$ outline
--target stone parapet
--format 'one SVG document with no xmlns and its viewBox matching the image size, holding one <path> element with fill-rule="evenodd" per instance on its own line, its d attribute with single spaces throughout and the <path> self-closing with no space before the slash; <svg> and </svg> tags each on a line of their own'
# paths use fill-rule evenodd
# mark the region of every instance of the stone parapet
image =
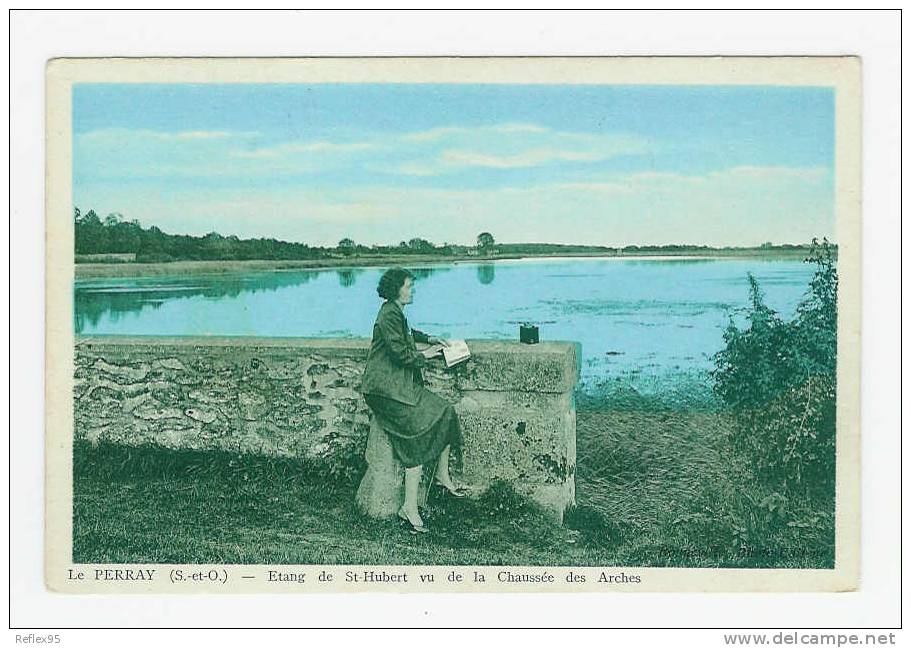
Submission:
<svg viewBox="0 0 911 648">
<path fill-rule="evenodd" d="M 77 337 L 75 360 L 74 416 L 76 438 L 94 443 L 105 441 L 132 445 L 155 444 L 175 449 L 218 450 L 317 460 L 328 458 L 341 443 L 365 443 L 370 425 L 369 411 L 356 388 L 370 342 L 357 339 L 178 337 L 109 337 Z M 508 341 L 467 341 L 473 357 L 466 364 L 448 371 L 437 360 L 425 371 L 428 387 L 452 403 L 460 417 L 464 439 L 460 478 L 478 493 L 496 480 L 506 480 L 560 518 L 574 499 L 575 445 L 575 416 L 573 393 L 578 377 L 578 346 L 570 342 L 549 342 L 529 346 Z"/>
</svg>

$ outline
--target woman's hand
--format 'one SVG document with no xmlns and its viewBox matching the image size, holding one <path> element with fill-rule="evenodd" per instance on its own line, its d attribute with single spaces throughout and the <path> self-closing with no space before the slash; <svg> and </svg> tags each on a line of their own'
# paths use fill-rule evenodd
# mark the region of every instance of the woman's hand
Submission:
<svg viewBox="0 0 911 648">
<path fill-rule="evenodd" d="M 450 346 L 449 342 L 443 339 L 435 337 L 428 337 L 428 343 L 432 345 L 440 344 L 446 347 Z"/>
</svg>

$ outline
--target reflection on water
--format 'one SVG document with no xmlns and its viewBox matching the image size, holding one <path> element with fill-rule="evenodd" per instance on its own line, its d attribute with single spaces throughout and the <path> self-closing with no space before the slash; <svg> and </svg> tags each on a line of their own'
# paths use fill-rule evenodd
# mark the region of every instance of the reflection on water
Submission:
<svg viewBox="0 0 911 648">
<path fill-rule="evenodd" d="M 204 275 L 189 277 L 165 277 L 130 279 L 95 280 L 76 283 L 74 293 L 75 331 L 79 333 L 90 332 L 101 324 L 103 317 L 117 323 L 125 313 L 138 313 L 148 309 L 159 309 L 164 303 L 200 297 L 213 300 L 237 297 L 244 293 L 273 292 L 288 286 L 297 286 L 307 283 L 315 278 L 315 272 L 270 272 L 264 273 L 217 275 Z"/>
<path fill-rule="evenodd" d="M 624 263 L 632 266 L 644 264 L 663 263 L 674 263 L 677 268 L 691 265 L 697 265 L 716 262 L 719 259 L 710 257 L 659 257 L 650 259 L 641 257 L 638 258 L 633 257 L 622 260 Z"/>
<path fill-rule="evenodd" d="M 447 272 L 451 270 L 451 266 L 433 265 L 435 266 L 430 266 L 415 268 L 409 268 L 409 270 L 414 276 L 416 281 L 424 280 L 436 274 L 443 272 Z"/>
<path fill-rule="evenodd" d="M 158 309 L 165 303 L 202 297 L 208 300 L 233 299 L 242 295 L 276 291 L 301 286 L 331 272 L 335 273 L 341 288 L 353 288 L 359 277 L 366 272 L 373 274 L 381 271 L 371 268 L 342 268 L 333 270 L 276 271 L 245 274 L 208 275 L 127 279 L 95 280 L 77 282 L 74 292 L 75 333 L 101 333 L 107 324 L 115 325 L 122 320 L 124 314 Z M 417 282 L 441 272 L 447 272 L 452 268 L 439 266 L 410 269 Z"/>
<path fill-rule="evenodd" d="M 355 283 L 357 276 L 362 273 L 362 270 L 354 268 L 348 268 L 344 269 L 340 269 L 336 271 L 338 275 L 340 286 L 346 288 L 353 286 Z"/>
<path fill-rule="evenodd" d="M 492 263 L 482 263 L 477 265 L 477 277 L 479 282 L 483 285 L 491 284 L 495 278 L 495 265 Z"/>
<path fill-rule="evenodd" d="M 723 330 L 731 318 L 742 321 L 742 311 L 748 304 L 747 272 L 756 275 L 769 306 L 790 317 L 809 283 L 814 268 L 799 261 L 727 260 L 606 260 L 578 258 L 467 263 L 411 269 L 416 278 L 414 303 L 407 308 L 408 321 L 417 328 L 452 338 L 517 339 L 516 321 L 539 322 L 541 340 L 574 340 L 582 343 L 582 376 L 584 381 L 604 381 L 620 375 L 643 376 L 685 371 L 705 372 L 711 365 L 711 355 L 721 348 Z M 327 270 L 301 270 L 222 275 L 83 281 L 74 285 L 75 331 L 81 334 L 162 335 L 225 335 L 369 337 L 380 303 L 375 287 L 385 268 L 342 268 Z"/>
</svg>

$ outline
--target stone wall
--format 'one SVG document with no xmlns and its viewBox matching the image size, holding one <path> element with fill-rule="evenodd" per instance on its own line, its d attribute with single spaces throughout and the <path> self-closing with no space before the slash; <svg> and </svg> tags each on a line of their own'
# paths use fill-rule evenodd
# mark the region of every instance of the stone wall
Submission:
<svg viewBox="0 0 911 648">
<path fill-rule="evenodd" d="M 278 338 L 246 338 L 79 337 L 75 353 L 75 437 L 94 443 L 105 441 L 132 445 L 155 444 L 176 449 L 212 449 L 319 460 L 327 456 L 339 441 L 365 439 L 369 428 L 369 411 L 354 387 L 359 380 L 369 344 L 366 340 Z M 535 345 L 490 341 L 468 341 L 473 356 L 466 364 L 449 371 L 437 360 L 425 372 L 429 388 L 453 403 L 460 417 L 464 439 L 461 480 L 480 492 L 495 479 L 505 479 L 559 517 L 574 500 L 575 422 L 573 391 L 578 379 L 578 351 L 573 343 L 548 342 Z"/>
</svg>

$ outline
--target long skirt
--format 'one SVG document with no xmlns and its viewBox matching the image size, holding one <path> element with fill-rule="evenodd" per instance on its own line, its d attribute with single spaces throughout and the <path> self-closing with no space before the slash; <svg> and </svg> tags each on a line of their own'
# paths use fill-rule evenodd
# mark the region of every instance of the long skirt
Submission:
<svg viewBox="0 0 911 648">
<path fill-rule="evenodd" d="M 387 434 L 396 456 L 407 469 L 435 461 L 443 449 L 448 445 L 458 447 L 461 442 L 461 433 L 458 418 L 452 406 L 439 396 L 422 386 L 416 405 L 408 405 L 395 400 L 371 394 L 365 394 L 365 400 L 376 417 L 377 422 Z"/>
</svg>

